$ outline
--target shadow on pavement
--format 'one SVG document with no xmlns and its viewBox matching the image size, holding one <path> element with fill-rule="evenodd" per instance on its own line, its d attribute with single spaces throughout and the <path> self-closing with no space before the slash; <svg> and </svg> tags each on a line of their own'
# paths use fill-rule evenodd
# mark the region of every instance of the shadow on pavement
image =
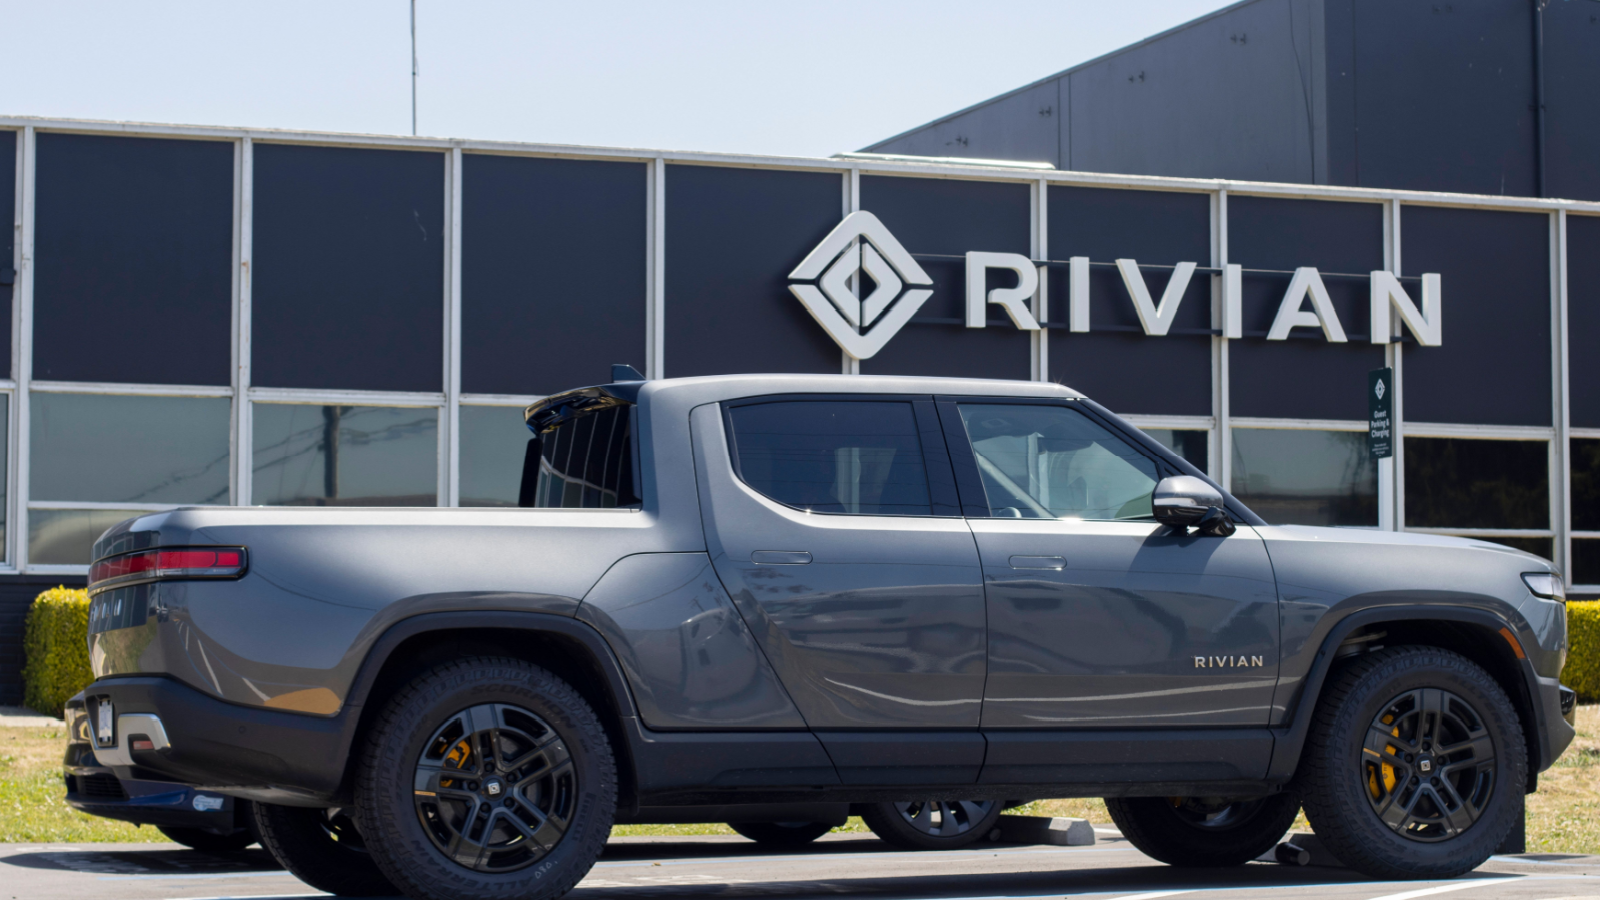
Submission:
<svg viewBox="0 0 1600 900">
<path fill-rule="evenodd" d="M 12 854 L 0 858 L 0 864 L 29 868 L 57 869 L 96 874 L 133 875 L 239 873 L 277 871 L 282 869 L 265 850 L 254 848 L 227 854 L 208 854 L 193 850 L 161 847 L 147 850 L 42 850 Z"/>
</svg>

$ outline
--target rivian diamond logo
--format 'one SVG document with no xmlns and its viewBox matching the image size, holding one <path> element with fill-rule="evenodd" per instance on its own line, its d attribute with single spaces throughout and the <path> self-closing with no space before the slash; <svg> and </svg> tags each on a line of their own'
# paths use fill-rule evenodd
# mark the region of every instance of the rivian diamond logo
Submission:
<svg viewBox="0 0 1600 900">
<path fill-rule="evenodd" d="M 790 289 L 834 341 L 853 359 L 868 359 L 880 351 L 930 297 L 932 280 L 872 212 L 859 211 L 849 214 L 790 274 Z M 874 289 L 862 300 L 848 284 L 853 275 L 864 272 Z M 907 284 L 915 287 L 902 291 Z"/>
</svg>

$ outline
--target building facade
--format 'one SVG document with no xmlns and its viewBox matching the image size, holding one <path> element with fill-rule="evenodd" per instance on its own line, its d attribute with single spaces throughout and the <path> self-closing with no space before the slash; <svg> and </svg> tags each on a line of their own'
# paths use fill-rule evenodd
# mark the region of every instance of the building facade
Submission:
<svg viewBox="0 0 1600 900">
<path fill-rule="evenodd" d="M 515 505 L 526 439 L 520 409 L 544 394 L 608 379 L 610 363 L 630 363 L 654 378 L 753 372 L 918 374 L 1063 381 L 1126 416 L 1202 467 L 1270 521 L 1468 534 L 1525 548 L 1558 562 L 1577 591 L 1600 591 L 1600 359 L 1585 350 L 1600 341 L 1600 203 L 1311 185 L 1083 174 L 1038 167 L 850 159 L 794 159 L 432 139 L 0 118 L 0 162 L 14 219 L 4 339 L 4 545 L 0 702 L 16 702 L 21 606 L 44 583 L 81 581 L 94 536 L 128 515 L 192 504 Z M 1374 460 L 1367 450 L 1369 372 L 1392 368 L 1394 455 Z"/>
</svg>

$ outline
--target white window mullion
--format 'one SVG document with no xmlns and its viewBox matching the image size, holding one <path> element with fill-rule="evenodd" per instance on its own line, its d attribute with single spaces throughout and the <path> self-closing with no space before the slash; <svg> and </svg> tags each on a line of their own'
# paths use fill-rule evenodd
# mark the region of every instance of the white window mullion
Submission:
<svg viewBox="0 0 1600 900">
<path fill-rule="evenodd" d="M 461 330 L 461 229 L 463 152 L 458 146 L 447 155 L 445 244 L 444 327 L 444 385 L 445 401 L 439 425 L 439 467 L 440 475 L 438 506 L 459 506 L 459 416 L 461 371 L 460 352 Z"/>
<path fill-rule="evenodd" d="M 253 141 L 247 137 L 241 140 L 238 151 L 235 220 L 236 240 L 234 317 L 233 436 L 233 502 L 237 505 L 250 505 L 253 501 L 253 418 L 250 400 L 252 349 L 253 211 Z"/>
<path fill-rule="evenodd" d="M 1221 332 L 1212 338 L 1212 407 L 1215 426 L 1207 443 L 1210 457 L 1209 474 L 1226 490 L 1231 491 L 1231 472 L 1232 438 L 1231 431 L 1229 342 L 1225 335 L 1223 290 L 1220 277 L 1214 276 L 1212 280 L 1212 327 Z M 1221 271 L 1228 263 L 1228 193 L 1224 188 L 1211 195 L 1212 239 L 1212 267 Z"/>
<path fill-rule="evenodd" d="M 36 159 L 36 135 L 34 127 L 23 128 L 19 150 L 21 160 L 16 247 L 17 273 L 14 295 L 14 378 L 17 385 L 13 401 L 12 510 L 9 545 L 10 560 L 19 570 L 27 567 L 27 553 L 30 428 L 29 401 L 33 349 L 34 225 Z"/>
<path fill-rule="evenodd" d="M 1571 554 L 1571 476 L 1568 341 L 1567 227 L 1566 210 L 1551 213 L 1552 368 L 1554 435 L 1550 455 L 1550 476 L 1551 526 L 1555 531 L 1554 562 L 1569 586 L 1574 581 Z"/>
</svg>

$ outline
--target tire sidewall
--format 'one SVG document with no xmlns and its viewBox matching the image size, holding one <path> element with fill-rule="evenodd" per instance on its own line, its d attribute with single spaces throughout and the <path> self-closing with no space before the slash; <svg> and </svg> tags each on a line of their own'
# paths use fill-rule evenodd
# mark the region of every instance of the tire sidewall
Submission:
<svg viewBox="0 0 1600 900">
<path fill-rule="evenodd" d="M 392 701 L 370 739 L 361 778 L 358 807 L 368 842 L 380 866 L 396 883 L 410 888 L 414 896 L 471 898 L 477 896 L 559 896 L 588 872 L 609 834 L 615 815 L 616 779 L 612 751 L 592 710 L 571 687 L 543 669 L 521 662 L 497 659 L 451 663 L 424 676 Z M 555 730 L 570 754 L 578 787 L 568 831 L 549 854 L 527 867 L 504 873 L 486 873 L 462 867 L 439 850 L 425 831 L 415 810 L 413 788 L 414 769 L 427 741 L 451 717 L 468 707 L 491 703 L 513 704 L 536 714 Z"/>
<path fill-rule="evenodd" d="M 1376 859 L 1394 871 L 1427 875 L 1470 870 L 1496 851 L 1514 824 L 1519 805 L 1508 801 L 1523 792 L 1526 778 L 1526 749 L 1516 713 L 1500 687 L 1480 668 L 1458 655 L 1447 651 L 1417 650 L 1393 654 L 1361 677 L 1335 716 L 1323 759 L 1332 802 L 1339 807 L 1338 814 L 1359 825 L 1361 847 L 1351 846 L 1341 828 L 1323 837 L 1344 860 L 1357 855 Z M 1466 700 L 1482 719 L 1494 745 L 1495 771 L 1493 793 L 1488 810 L 1460 836 L 1437 842 L 1418 842 L 1394 832 L 1372 809 L 1364 781 L 1359 777 L 1364 741 L 1370 724 L 1393 700 L 1410 691 L 1425 688 L 1443 689 Z"/>
</svg>

